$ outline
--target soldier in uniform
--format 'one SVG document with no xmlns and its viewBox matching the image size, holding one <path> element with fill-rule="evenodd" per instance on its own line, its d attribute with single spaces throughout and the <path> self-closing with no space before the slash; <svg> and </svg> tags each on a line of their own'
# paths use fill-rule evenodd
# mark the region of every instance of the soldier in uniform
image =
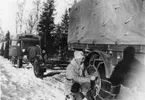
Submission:
<svg viewBox="0 0 145 100">
<path fill-rule="evenodd" d="M 83 52 L 81 51 L 75 51 L 74 53 L 74 57 L 71 62 L 67 67 L 66 72 L 65 90 L 66 100 L 68 99 L 66 98 L 70 98 L 70 93 L 71 95 L 73 91 L 75 94 L 76 96 L 77 94 L 77 98 L 74 99 L 76 100 L 83 100 L 83 99 L 87 94 L 87 92 L 90 87 L 90 83 L 91 77 L 96 77 L 94 76 L 87 77 L 83 76 L 84 67 L 84 63 L 85 57 Z M 78 85 L 79 83 L 80 85 L 80 86 Z M 84 91 L 81 91 L 82 90 Z"/>
</svg>

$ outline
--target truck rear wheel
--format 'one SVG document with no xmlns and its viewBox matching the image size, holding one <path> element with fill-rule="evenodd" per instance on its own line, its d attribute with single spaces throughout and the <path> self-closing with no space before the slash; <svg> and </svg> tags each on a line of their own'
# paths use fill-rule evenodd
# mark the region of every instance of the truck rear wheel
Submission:
<svg viewBox="0 0 145 100">
<path fill-rule="evenodd" d="M 10 59 L 11 62 L 14 67 L 16 63 L 16 57 L 15 56 L 11 56 Z"/>
<path fill-rule="evenodd" d="M 98 79 L 95 80 L 95 85 L 94 85 L 92 90 L 91 91 L 91 97 L 92 97 L 96 100 L 113 100 L 119 92 L 120 90 L 120 85 L 118 86 L 113 86 L 109 80 L 107 80 L 107 78 L 105 76 L 105 69 L 103 60 L 101 59 L 102 57 L 100 58 L 101 55 L 97 53 L 95 53 L 90 55 L 89 55 L 86 60 L 85 62 L 87 66 L 86 69 L 86 70 L 89 75 L 94 75 L 92 74 L 97 73 Z"/>
<path fill-rule="evenodd" d="M 36 77 L 41 77 L 42 78 L 43 77 L 43 73 L 44 73 L 43 69 L 41 69 L 39 63 L 37 59 L 35 59 L 33 65 L 33 70 Z"/>
</svg>

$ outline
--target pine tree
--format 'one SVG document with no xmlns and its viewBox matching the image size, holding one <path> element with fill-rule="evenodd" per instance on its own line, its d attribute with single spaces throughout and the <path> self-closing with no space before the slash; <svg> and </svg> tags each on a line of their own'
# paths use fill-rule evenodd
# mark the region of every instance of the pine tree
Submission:
<svg viewBox="0 0 145 100">
<path fill-rule="evenodd" d="M 10 38 L 10 32 L 8 31 L 5 37 L 6 44 L 5 48 L 4 57 L 9 59 L 9 50 Z"/>
<path fill-rule="evenodd" d="M 63 34 L 67 34 L 68 33 L 69 21 L 69 13 L 67 9 L 66 8 L 65 13 L 62 17 L 61 28 L 63 29 L 61 29 Z"/>
<path fill-rule="evenodd" d="M 55 26 L 54 21 L 54 13 L 55 9 L 54 4 L 54 0 L 48 0 L 46 1 L 48 2 L 44 3 L 44 8 L 41 16 L 40 17 L 39 25 L 38 26 L 38 30 L 39 34 L 41 37 L 41 48 L 46 50 L 47 53 L 52 53 L 53 51 L 53 41 L 51 36 L 51 32 L 52 33 Z"/>
<path fill-rule="evenodd" d="M 62 32 L 62 28 L 60 24 L 56 25 L 56 34 L 54 40 L 54 44 L 57 52 L 58 50 L 59 52 L 60 47 L 61 49 L 61 44 Z"/>
<path fill-rule="evenodd" d="M 5 37 L 6 42 L 7 41 L 10 41 L 10 32 L 8 31 Z"/>
<path fill-rule="evenodd" d="M 61 47 L 61 51 L 64 52 L 66 51 L 68 47 L 67 44 L 67 38 L 69 23 L 69 14 L 68 10 L 65 10 L 65 13 L 62 17 L 62 21 L 60 27 L 61 25 L 61 30 L 60 28 L 61 32 L 61 41 L 60 45 Z"/>
</svg>

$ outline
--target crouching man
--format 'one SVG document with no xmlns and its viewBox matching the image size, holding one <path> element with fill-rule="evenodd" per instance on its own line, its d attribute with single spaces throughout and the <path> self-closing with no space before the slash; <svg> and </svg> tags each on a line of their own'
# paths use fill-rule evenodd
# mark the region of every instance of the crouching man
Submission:
<svg viewBox="0 0 145 100">
<path fill-rule="evenodd" d="M 90 87 L 90 83 L 91 77 L 95 77 L 94 76 L 86 77 L 83 76 L 84 67 L 83 64 L 84 66 L 84 61 L 85 57 L 83 52 L 81 51 L 75 51 L 74 53 L 74 57 L 71 62 L 67 67 L 66 72 L 65 90 L 66 100 L 68 100 L 72 95 L 71 96 L 72 92 L 81 94 L 78 96 L 76 96 L 80 98 L 78 99 L 79 98 L 75 98 L 75 100 L 83 100 L 84 98 L 85 96 L 86 98 L 87 92 L 88 91 Z M 80 84 L 80 86 L 78 85 L 76 84 Z M 81 99 L 80 97 L 81 95 Z"/>
</svg>

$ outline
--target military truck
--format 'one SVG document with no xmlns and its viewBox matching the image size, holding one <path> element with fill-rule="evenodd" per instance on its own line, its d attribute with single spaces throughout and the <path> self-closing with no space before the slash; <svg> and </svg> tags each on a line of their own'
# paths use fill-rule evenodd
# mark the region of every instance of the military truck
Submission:
<svg viewBox="0 0 145 100">
<path fill-rule="evenodd" d="M 126 47 L 131 46 L 135 47 L 136 58 L 143 64 L 145 64 L 145 1 L 143 0 L 79 0 L 78 2 L 74 3 L 74 4 L 70 10 L 70 20 L 68 34 L 68 40 L 69 48 L 72 50 L 81 50 L 85 52 L 86 56 L 85 65 L 86 69 L 90 75 L 95 72 L 99 73 L 99 82 L 96 83 L 98 87 L 94 87 L 95 93 L 94 91 L 93 98 L 96 100 L 112 100 L 119 92 L 120 86 L 115 87 L 107 80 L 110 76 L 114 68 L 118 62 L 118 61 L 122 59 L 123 55 L 123 51 Z"/>
<path fill-rule="evenodd" d="M 9 54 L 10 60 L 11 60 L 13 64 L 17 64 L 17 67 L 20 68 L 21 68 L 24 62 L 25 64 L 28 60 L 30 63 L 31 59 L 28 59 L 28 55 L 29 56 L 27 51 L 29 47 L 36 46 L 36 45 L 40 45 L 40 38 L 38 36 L 26 34 L 21 34 L 16 38 L 18 39 L 13 39 L 11 40 L 11 44 L 9 48 Z"/>
</svg>

